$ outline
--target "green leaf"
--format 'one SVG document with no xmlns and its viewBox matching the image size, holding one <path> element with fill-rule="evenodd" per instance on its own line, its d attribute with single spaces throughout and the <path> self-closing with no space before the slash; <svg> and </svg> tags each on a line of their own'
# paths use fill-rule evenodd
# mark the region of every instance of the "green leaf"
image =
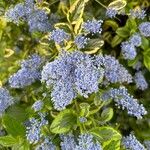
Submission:
<svg viewBox="0 0 150 150">
<path fill-rule="evenodd" d="M 126 25 L 127 28 L 129 29 L 130 33 L 135 32 L 136 32 L 137 26 L 135 19 L 128 19 Z"/>
<path fill-rule="evenodd" d="M 74 30 L 75 34 L 79 34 L 81 32 L 82 28 L 81 28 L 83 21 L 82 17 L 81 19 L 78 20 L 75 25 Z"/>
<path fill-rule="evenodd" d="M 86 2 L 88 2 L 88 0 L 75 0 L 73 4 L 72 2 L 72 5 L 71 5 L 69 10 L 67 14 L 67 20 L 73 24 L 76 24 L 77 20 L 81 19 L 83 15 L 84 10 Z"/>
<path fill-rule="evenodd" d="M 147 38 L 143 37 L 142 38 L 142 42 L 141 46 L 143 50 L 147 50 L 149 48 L 150 44 L 149 40 Z"/>
<path fill-rule="evenodd" d="M 5 127 L 7 132 L 13 136 L 15 137 L 20 136 L 22 136 L 22 138 L 25 134 L 25 128 L 22 124 L 22 122 L 21 122 L 9 115 L 4 115 L 3 119 L 3 123 Z"/>
<path fill-rule="evenodd" d="M 113 48 L 122 42 L 123 38 L 119 37 L 121 36 L 116 35 L 116 37 L 115 35 L 111 42 L 111 45 Z"/>
<path fill-rule="evenodd" d="M 72 110 L 66 109 L 65 110 L 60 112 L 53 121 L 50 127 L 51 132 L 56 133 L 63 133 L 67 132 L 77 123 L 77 119 L 76 115 Z"/>
<path fill-rule="evenodd" d="M 125 27 L 121 27 L 116 30 L 117 35 L 118 35 L 123 38 L 127 38 L 130 34 L 130 31 Z"/>
<path fill-rule="evenodd" d="M 148 49 L 143 52 L 144 58 L 144 64 L 147 69 L 150 70 L 150 48 Z"/>
<path fill-rule="evenodd" d="M 62 29 L 68 33 L 70 33 L 71 29 L 68 23 L 57 23 L 56 22 L 55 27 L 58 28 Z"/>
<path fill-rule="evenodd" d="M 113 109 L 111 108 L 107 108 L 103 110 L 101 115 L 101 119 L 100 120 L 104 122 L 107 122 L 111 120 L 113 116 Z"/>
<path fill-rule="evenodd" d="M 103 146 L 104 149 L 107 145 L 107 148 L 109 147 L 111 148 L 112 143 L 116 145 L 114 145 L 112 146 L 116 148 L 114 149 L 118 149 L 119 146 L 120 148 L 120 142 L 121 138 L 122 138 L 120 133 L 118 131 L 111 127 L 105 126 L 101 127 L 96 127 L 90 130 L 90 133 L 101 143 L 103 143 L 102 147 Z M 112 142 L 112 141 L 116 141 L 117 142 Z M 108 149 L 106 149 L 108 150 L 110 149 Z"/>
<path fill-rule="evenodd" d="M 107 6 L 110 8 L 114 8 L 112 9 L 118 10 L 122 9 L 126 6 L 127 2 L 124 0 L 116 0 L 112 2 Z"/>
<path fill-rule="evenodd" d="M 105 22 L 105 26 L 108 26 L 113 27 L 111 28 L 115 31 L 118 27 L 118 25 L 116 21 L 112 20 L 106 20 Z"/>
<path fill-rule="evenodd" d="M 13 146 L 14 145 L 18 143 L 18 139 L 13 137 L 9 135 L 1 137 L 0 138 L 0 145 L 7 147 Z"/>
</svg>

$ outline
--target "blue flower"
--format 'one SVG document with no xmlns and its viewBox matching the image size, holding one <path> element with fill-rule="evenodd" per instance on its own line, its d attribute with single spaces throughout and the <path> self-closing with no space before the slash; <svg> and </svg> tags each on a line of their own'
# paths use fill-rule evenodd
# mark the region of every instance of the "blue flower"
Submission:
<svg viewBox="0 0 150 150">
<path fill-rule="evenodd" d="M 118 11 L 116 9 L 112 8 L 108 8 L 106 12 L 106 16 L 108 16 L 110 18 L 114 18 L 118 13 Z"/>
<path fill-rule="evenodd" d="M 75 146 L 75 150 L 102 150 L 102 148 L 99 142 L 97 141 L 95 142 L 92 135 L 88 134 L 81 134 L 78 139 L 78 143 L 76 147 Z"/>
<path fill-rule="evenodd" d="M 101 33 L 102 32 L 102 28 L 101 28 L 103 21 L 101 20 L 91 20 L 93 21 L 87 20 L 89 21 L 84 22 L 83 27 L 84 30 L 89 33 L 96 34 L 97 33 Z"/>
<path fill-rule="evenodd" d="M 146 81 L 144 76 L 143 75 L 141 71 L 140 71 L 136 73 L 135 72 L 134 80 L 136 84 L 136 87 L 141 90 L 144 90 L 148 88 L 148 83 Z"/>
<path fill-rule="evenodd" d="M 75 39 L 75 44 L 76 44 L 78 49 L 80 49 L 84 48 L 87 43 L 89 39 L 90 38 L 86 38 L 86 37 L 82 35 L 78 35 Z"/>
<path fill-rule="evenodd" d="M 132 82 L 132 77 L 129 73 L 123 66 L 123 65 L 120 64 L 114 57 L 107 55 L 103 58 L 102 62 L 103 60 L 103 64 L 105 73 L 105 77 L 109 82 L 114 83 L 121 83 L 125 82 L 130 83 Z"/>
<path fill-rule="evenodd" d="M 21 68 L 18 72 L 14 74 L 9 77 L 9 83 L 11 87 L 16 88 L 22 88 L 26 86 L 30 85 L 37 80 L 39 80 L 41 75 L 40 70 L 39 70 L 42 63 L 43 62 L 41 57 L 35 54 L 33 55 L 26 60 L 23 60 L 21 63 Z"/>
<path fill-rule="evenodd" d="M 40 111 L 43 107 L 44 104 L 42 100 L 39 100 L 35 102 L 32 106 L 32 107 L 34 110 L 35 111 Z"/>
<path fill-rule="evenodd" d="M 36 150 L 57 150 L 55 145 L 54 145 L 49 137 L 44 137 L 44 140 L 41 144 L 40 142 L 40 146 L 39 144 L 35 149 Z"/>
<path fill-rule="evenodd" d="M 61 145 L 61 150 L 74 150 L 76 145 L 75 138 L 73 134 L 70 133 L 66 135 L 60 135 L 61 140 L 60 147 Z"/>
<path fill-rule="evenodd" d="M 62 43 L 66 40 L 66 41 L 70 39 L 70 35 L 66 33 L 63 29 L 56 29 L 52 31 L 50 35 L 50 40 L 54 40 L 57 44 L 61 44 Z"/>
<path fill-rule="evenodd" d="M 133 45 L 137 47 L 141 45 L 142 43 L 142 39 L 140 35 L 141 34 L 136 33 L 134 34 L 130 37 L 129 42 Z"/>
<path fill-rule="evenodd" d="M 38 119 L 34 118 L 30 118 L 29 121 L 30 125 L 26 127 L 26 137 L 30 144 L 34 143 L 34 144 L 40 141 L 41 137 L 42 137 L 41 130 L 41 129 L 43 126 L 48 124 L 48 122 L 49 121 L 45 120 L 45 115 L 40 113 L 39 112 L 40 118 Z"/>
<path fill-rule="evenodd" d="M 126 149 L 137 150 L 145 150 L 145 148 L 136 138 L 133 134 L 130 134 L 130 135 L 123 138 L 122 143 Z"/>
<path fill-rule="evenodd" d="M 8 107 L 12 105 L 14 103 L 13 100 L 13 99 L 10 95 L 8 90 L 4 88 L 0 87 L 0 115 L 2 115 Z"/>
<path fill-rule="evenodd" d="M 141 34 L 146 37 L 150 37 L 150 22 L 144 22 L 139 25 L 139 29 Z"/>
<path fill-rule="evenodd" d="M 136 56 L 137 54 L 135 47 L 132 43 L 128 42 L 122 42 L 121 47 L 121 51 L 124 58 L 125 59 L 133 60 Z"/>
<path fill-rule="evenodd" d="M 117 106 L 118 106 L 118 108 L 122 107 L 123 111 L 126 108 L 129 115 L 131 115 L 137 117 L 137 119 L 142 119 L 143 115 L 146 115 L 147 113 L 147 112 L 143 106 L 143 105 L 138 103 L 137 99 L 133 98 L 134 97 L 130 95 L 125 87 L 121 86 L 123 87 L 121 87 L 118 89 L 114 89 L 112 88 L 109 92 L 111 98 L 115 100 L 113 101 L 115 101 Z"/>
<path fill-rule="evenodd" d="M 146 16 L 146 11 L 142 9 L 131 9 L 130 11 L 130 15 L 135 18 L 140 19 L 144 19 Z"/>
</svg>

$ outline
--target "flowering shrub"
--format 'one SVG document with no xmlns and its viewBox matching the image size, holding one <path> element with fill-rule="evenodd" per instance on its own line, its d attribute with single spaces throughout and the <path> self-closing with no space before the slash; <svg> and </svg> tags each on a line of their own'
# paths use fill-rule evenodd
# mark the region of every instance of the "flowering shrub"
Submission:
<svg viewBox="0 0 150 150">
<path fill-rule="evenodd" d="M 0 3 L 0 149 L 25 150 L 150 150 L 150 90 L 149 86 L 150 82 L 150 8 L 148 0 L 141 1 L 127 0 L 105 1 L 101 0 L 27 0 L 1 0 Z"/>
</svg>

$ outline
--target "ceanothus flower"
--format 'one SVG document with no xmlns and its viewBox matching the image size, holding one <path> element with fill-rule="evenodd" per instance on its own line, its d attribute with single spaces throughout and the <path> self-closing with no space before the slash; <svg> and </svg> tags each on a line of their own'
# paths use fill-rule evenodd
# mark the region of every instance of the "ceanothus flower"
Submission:
<svg viewBox="0 0 150 150">
<path fill-rule="evenodd" d="M 52 28 L 50 22 L 48 21 L 48 17 L 45 11 L 44 10 L 36 9 L 38 10 L 33 10 L 35 11 L 31 14 L 29 16 L 27 20 L 28 21 L 29 29 L 31 32 L 36 31 L 46 32 L 50 30 Z"/>
<path fill-rule="evenodd" d="M 107 7 L 106 16 L 110 18 L 114 18 L 118 13 L 118 11 L 114 8 L 109 7 L 108 9 Z"/>
<path fill-rule="evenodd" d="M 141 69 L 142 65 L 143 64 L 139 61 L 132 66 L 133 68 L 133 69 L 137 70 L 137 71 Z"/>
<path fill-rule="evenodd" d="M 102 147 L 98 141 L 94 141 L 93 136 L 89 134 L 81 134 L 78 139 L 78 143 L 75 148 L 74 150 L 102 150 Z"/>
<path fill-rule="evenodd" d="M 139 26 L 140 33 L 144 36 L 146 37 L 150 37 L 150 22 L 142 22 Z"/>
<path fill-rule="evenodd" d="M 41 129 L 43 126 L 48 124 L 48 122 L 45 118 L 45 115 L 41 113 L 39 113 L 40 117 L 39 119 L 34 118 L 30 118 L 29 121 L 29 126 L 26 127 L 26 137 L 30 144 L 31 144 L 35 143 L 34 144 L 40 141 L 41 136 L 42 138 Z"/>
<path fill-rule="evenodd" d="M 134 97 L 130 95 L 127 90 L 123 85 L 122 87 L 121 87 L 117 89 L 113 89 L 113 88 L 108 91 L 108 94 L 110 94 L 110 97 L 115 100 L 117 107 L 118 105 L 118 108 L 122 107 L 123 111 L 126 108 L 129 115 L 131 115 L 137 117 L 137 119 L 142 119 L 143 115 L 146 115 L 147 113 L 147 112 L 143 106 L 142 104 L 139 104 L 137 99 L 133 98 Z"/>
<path fill-rule="evenodd" d="M 126 149 L 135 150 L 146 150 L 144 146 L 139 142 L 133 134 L 128 135 L 130 136 L 123 137 L 122 143 L 123 145 Z"/>
<path fill-rule="evenodd" d="M 35 54 L 31 56 L 26 60 L 23 60 L 21 63 L 21 69 L 17 72 L 9 77 L 9 83 L 12 88 L 22 88 L 26 86 L 30 85 L 37 80 L 39 80 L 41 75 L 40 70 L 39 70 L 42 63 L 42 58 L 39 56 Z"/>
<path fill-rule="evenodd" d="M 144 76 L 140 70 L 139 72 L 135 73 L 134 80 L 136 84 L 136 87 L 141 90 L 144 90 L 148 88 L 148 83 L 146 81 Z"/>
<path fill-rule="evenodd" d="M 125 82 L 130 83 L 132 82 L 132 77 L 129 73 L 123 66 L 124 65 L 121 65 L 117 59 L 114 59 L 116 58 L 108 55 L 107 55 L 101 60 L 99 60 L 102 65 L 101 61 L 103 62 L 104 70 L 105 77 L 109 82 L 114 83 L 121 83 Z"/>
<path fill-rule="evenodd" d="M 146 16 L 146 11 L 142 9 L 131 9 L 130 11 L 130 15 L 135 18 L 140 19 L 144 19 Z"/>
<path fill-rule="evenodd" d="M 78 49 L 84 48 L 87 43 L 89 39 L 89 38 L 86 37 L 82 35 L 78 35 L 75 39 L 75 44 L 77 45 Z"/>
<path fill-rule="evenodd" d="M 76 143 L 75 138 L 73 134 L 70 133 L 66 135 L 60 135 L 61 140 L 60 147 L 61 145 L 61 150 L 74 150 L 76 146 Z"/>
<path fill-rule="evenodd" d="M 101 20 L 89 20 L 83 23 L 83 29 L 87 32 L 92 34 L 101 33 L 102 32 L 102 28 L 101 28 L 103 21 Z"/>
<path fill-rule="evenodd" d="M 133 60 L 136 56 L 137 54 L 134 44 L 131 43 L 126 41 L 127 42 L 122 42 L 121 47 L 121 51 L 124 58 L 125 59 Z"/>
<path fill-rule="evenodd" d="M 147 150 L 149 150 L 150 148 L 150 140 L 144 140 L 144 145 L 146 146 Z"/>
<path fill-rule="evenodd" d="M 14 103 L 13 100 L 13 99 L 10 95 L 8 90 L 4 88 L 0 87 L 0 116 L 4 113 L 6 109 Z"/>
<path fill-rule="evenodd" d="M 134 34 L 130 37 L 129 42 L 133 45 L 137 47 L 141 45 L 142 43 L 142 39 L 140 35 L 141 34 L 136 33 Z"/>
<path fill-rule="evenodd" d="M 39 111 L 43 108 L 44 104 L 42 100 L 39 100 L 35 102 L 32 106 L 32 107 L 34 110 L 35 111 Z"/>
<path fill-rule="evenodd" d="M 69 40 L 70 39 L 70 35 L 67 33 L 62 29 L 56 29 L 52 31 L 49 38 L 51 39 L 49 40 L 53 40 L 58 44 L 60 44 L 66 40 Z"/>
<path fill-rule="evenodd" d="M 6 11 L 5 16 L 8 20 L 8 21 L 12 22 L 16 24 L 20 24 L 19 23 L 20 20 L 24 20 L 25 19 L 25 15 L 26 13 L 24 9 L 24 5 L 21 3 L 17 4 L 14 8 L 8 8 L 10 9 Z"/>
<path fill-rule="evenodd" d="M 87 122 L 87 118 L 85 117 L 79 117 L 79 119 L 80 123 L 84 123 Z"/>
<path fill-rule="evenodd" d="M 57 150 L 55 145 L 54 145 L 49 137 L 45 137 L 44 141 L 41 143 L 40 142 L 40 146 L 39 144 L 35 149 L 36 150 Z"/>
<path fill-rule="evenodd" d="M 68 53 L 64 52 L 56 59 L 52 62 L 48 63 L 43 67 L 42 74 L 42 82 L 46 82 L 47 87 L 53 87 L 51 94 L 52 99 L 51 99 L 54 104 L 55 109 L 60 110 L 64 109 L 65 107 L 66 106 L 70 104 L 75 97 L 79 94 L 87 98 L 89 93 L 90 94 L 97 91 L 98 89 L 99 80 L 103 78 L 104 72 L 102 68 L 95 65 L 93 59 L 90 55 L 82 53 L 83 52 L 74 51 L 76 52 Z"/>
</svg>

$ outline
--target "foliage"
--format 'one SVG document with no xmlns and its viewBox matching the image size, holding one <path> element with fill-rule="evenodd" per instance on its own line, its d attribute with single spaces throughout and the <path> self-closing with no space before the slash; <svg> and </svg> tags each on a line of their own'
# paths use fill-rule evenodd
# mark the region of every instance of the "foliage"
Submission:
<svg viewBox="0 0 150 150">
<path fill-rule="evenodd" d="M 136 150 L 148 150 L 150 141 L 150 87 L 150 8 L 148 0 L 111 0 L 113 1 L 103 0 L 10 0 L 1 0 L 0 3 L 0 149 L 25 150 L 102 150 L 123 150 L 127 149 Z"/>
</svg>

